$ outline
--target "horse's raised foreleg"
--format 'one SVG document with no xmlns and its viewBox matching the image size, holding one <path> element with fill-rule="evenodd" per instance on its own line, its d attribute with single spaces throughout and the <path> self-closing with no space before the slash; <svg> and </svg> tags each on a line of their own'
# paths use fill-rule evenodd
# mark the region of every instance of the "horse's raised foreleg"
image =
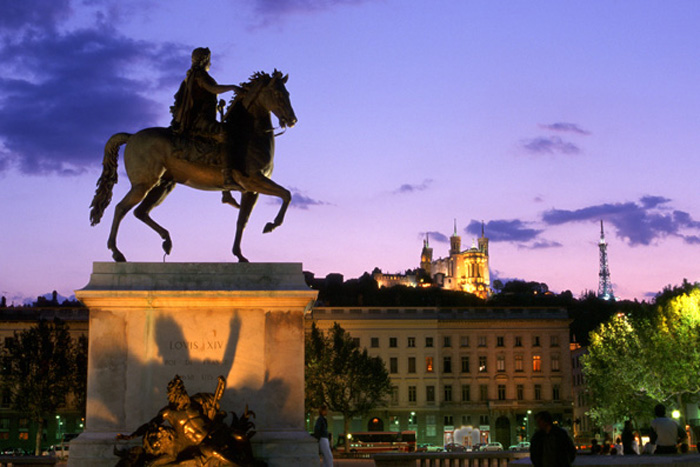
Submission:
<svg viewBox="0 0 700 467">
<path fill-rule="evenodd" d="M 223 191 L 222 193 L 222 197 L 221 202 L 224 204 L 228 204 L 232 206 L 237 209 L 241 208 L 240 207 L 239 203 L 234 199 L 230 191 Z"/>
<path fill-rule="evenodd" d="M 237 222 L 236 233 L 232 253 L 238 258 L 239 262 L 249 262 L 242 254 L 241 249 L 241 244 L 242 234 L 248 221 L 251 212 L 257 201 L 258 193 L 252 192 L 244 192 L 242 195 L 240 205 L 240 209 Z"/>
<path fill-rule="evenodd" d="M 264 175 L 257 173 L 245 181 L 245 185 L 246 190 L 254 191 L 261 194 L 277 197 L 281 199 L 282 203 L 277 215 L 273 221 L 266 224 L 262 233 L 268 233 L 272 231 L 283 223 L 286 212 L 291 201 L 291 193 L 285 188 L 279 185 Z"/>
<path fill-rule="evenodd" d="M 175 182 L 171 181 L 162 181 L 151 190 L 138 207 L 134 211 L 134 215 L 140 220 L 157 232 L 163 240 L 162 247 L 165 253 L 169 255 L 172 248 L 172 242 L 168 231 L 153 220 L 150 216 L 150 211 L 161 203 L 175 187 Z"/>
<path fill-rule="evenodd" d="M 124 217 L 131 209 L 145 198 L 152 186 L 148 184 L 138 184 L 132 186 L 130 190 L 115 208 L 114 216 L 108 241 L 108 247 L 112 252 L 113 259 L 118 262 L 125 262 L 126 260 L 124 256 L 117 247 L 116 242 L 117 235 L 120 223 Z"/>
</svg>

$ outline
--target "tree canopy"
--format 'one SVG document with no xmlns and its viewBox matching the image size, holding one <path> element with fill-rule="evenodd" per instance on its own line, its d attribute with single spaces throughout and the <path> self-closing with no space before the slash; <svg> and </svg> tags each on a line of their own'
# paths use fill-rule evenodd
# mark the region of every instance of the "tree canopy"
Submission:
<svg viewBox="0 0 700 467">
<path fill-rule="evenodd" d="M 366 349 L 361 350 L 358 345 L 346 331 L 337 323 L 325 334 L 313 323 L 311 333 L 306 336 L 305 351 L 305 378 L 306 384 L 305 401 L 308 412 L 324 404 L 332 411 L 340 413 L 344 416 L 344 430 L 347 435 L 350 421 L 353 417 L 366 415 L 372 409 L 383 404 L 385 399 L 391 392 L 390 378 L 383 360 L 379 357 L 369 356 Z M 348 447 L 346 438 L 346 452 Z"/>
<path fill-rule="evenodd" d="M 591 394 L 592 405 L 591 416 L 602 423 L 613 423 L 629 417 L 645 420 L 651 418 L 651 407 L 658 402 L 670 404 L 684 412 L 685 402 L 700 395 L 700 307 L 700 284 L 675 289 L 677 294 L 663 293 L 656 297 L 663 297 L 650 313 L 628 314 L 620 313 L 591 333 L 588 353 L 583 360 L 584 371 Z"/>
<path fill-rule="evenodd" d="M 41 438 L 46 420 L 55 414 L 58 408 L 66 405 L 67 397 L 75 388 L 77 347 L 70 335 L 67 326 L 63 321 L 57 319 L 52 322 L 41 320 L 35 325 L 21 332 L 15 332 L 14 338 L 6 342 L 3 352 L 3 363 L 2 388 L 10 397 L 10 402 L 13 409 L 28 415 L 37 425 L 35 454 L 39 455 L 41 448 Z"/>
</svg>

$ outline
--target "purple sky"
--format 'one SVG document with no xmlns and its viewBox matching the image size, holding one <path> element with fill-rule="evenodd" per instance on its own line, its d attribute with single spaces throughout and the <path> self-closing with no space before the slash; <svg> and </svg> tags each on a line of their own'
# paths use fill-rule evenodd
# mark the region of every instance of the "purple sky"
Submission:
<svg viewBox="0 0 700 467">
<path fill-rule="evenodd" d="M 243 241 L 243 251 L 251 261 L 295 261 L 319 275 L 337 271 L 351 278 L 376 267 L 393 273 L 418 266 L 423 232 L 430 232 L 436 256 L 445 256 L 455 217 L 466 248 L 486 221 L 493 277 L 546 281 L 555 292 L 569 289 L 575 294 L 597 288 L 599 219 L 605 219 L 608 235 L 610 268 L 617 296 L 642 299 L 670 284 L 700 279 L 700 157 L 700 5 L 697 1 L 533 2 L 358 0 L 155 1 L 26 0 L 4 4 L 0 28 L 0 294 L 17 301 L 55 289 L 67 296 L 87 283 L 92 261 L 111 261 L 106 245 L 113 204 L 98 227 L 89 227 L 88 209 L 100 171 L 104 143 L 113 133 L 169 124 L 171 99 L 188 67 L 191 49 L 207 45 L 213 52 L 212 74 L 221 84 L 244 82 L 254 71 L 279 69 L 290 75 L 287 85 L 300 123 L 278 139 L 273 179 L 295 192 L 295 202 L 282 228 L 262 236 L 262 226 L 273 218 L 278 205 L 263 197 L 253 213 Z M 219 195 L 179 186 L 152 215 L 172 233 L 174 248 L 168 262 L 233 261 L 230 253 L 237 212 L 221 204 Z M 119 247 L 131 261 L 162 261 L 159 236 L 129 214 L 121 226 Z M 120 182 L 115 186 L 114 203 L 126 194 L 128 183 L 120 156 Z"/>
</svg>

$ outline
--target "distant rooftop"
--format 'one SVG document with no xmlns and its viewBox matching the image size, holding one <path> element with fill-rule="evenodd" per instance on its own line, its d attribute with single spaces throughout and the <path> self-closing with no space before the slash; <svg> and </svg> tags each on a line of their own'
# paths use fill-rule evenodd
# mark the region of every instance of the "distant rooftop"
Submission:
<svg viewBox="0 0 700 467">
<path fill-rule="evenodd" d="M 359 319 L 394 319 L 459 320 L 501 320 L 505 319 L 518 320 L 565 320 L 569 319 L 566 309 L 557 307 L 543 308 L 510 307 L 492 308 L 486 307 L 464 308 L 420 307 L 313 307 L 313 319 L 322 320 L 330 320 L 342 318 L 346 320 Z"/>
</svg>

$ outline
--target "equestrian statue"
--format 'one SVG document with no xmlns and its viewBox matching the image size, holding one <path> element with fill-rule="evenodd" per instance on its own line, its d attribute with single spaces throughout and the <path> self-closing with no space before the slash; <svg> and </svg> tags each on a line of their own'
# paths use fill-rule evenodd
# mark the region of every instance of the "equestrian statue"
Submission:
<svg viewBox="0 0 700 467">
<path fill-rule="evenodd" d="M 192 64 L 175 97 L 175 103 L 171 108 L 173 119 L 170 128 L 155 127 L 142 130 L 134 134 L 115 133 L 105 145 L 102 173 L 98 181 L 90 212 L 91 226 L 98 224 L 111 201 L 113 187 L 116 182 L 119 148 L 125 144 L 124 165 L 132 187 L 115 208 L 108 244 L 115 262 L 127 261 L 117 246 L 117 234 L 122 219 L 133 207 L 135 216 L 159 234 L 165 254 L 171 254 L 172 244 L 169 232 L 150 217 L 151 210 L 162 202 L 178 183 L 197 189 L 222 192 L 222 202 L 239 208 L 233 252 L 240 262 L 248 262 L 241 252 L 242 234 L 259 194 L 279 197 L 282 202 L 275 219 L 263 228 L 266 234 L 282 224 L 291 199 L 291 192 L 270 179 L 273 168 L 275 135 L 270 113 L 277 117 L 281 129 L 294 126 L 297 120 L 285 86 L 288 76 L 276 70 L 271 74 L 257 72 L 245 83 L 238 85 L 219 85 L 208 73 L 211 63 L 211 54 L 208 48 L 196 48 L 192 54 Z M 234 96 L 225 112 L 223 99 L 217 103 L 217 94 L 234 91 Z M 232 197 L 231 191 L 242 192 L 240 204 Z M 216 118 L 217 109 L 221 117 L 220 123 Z"/>
</svg>

